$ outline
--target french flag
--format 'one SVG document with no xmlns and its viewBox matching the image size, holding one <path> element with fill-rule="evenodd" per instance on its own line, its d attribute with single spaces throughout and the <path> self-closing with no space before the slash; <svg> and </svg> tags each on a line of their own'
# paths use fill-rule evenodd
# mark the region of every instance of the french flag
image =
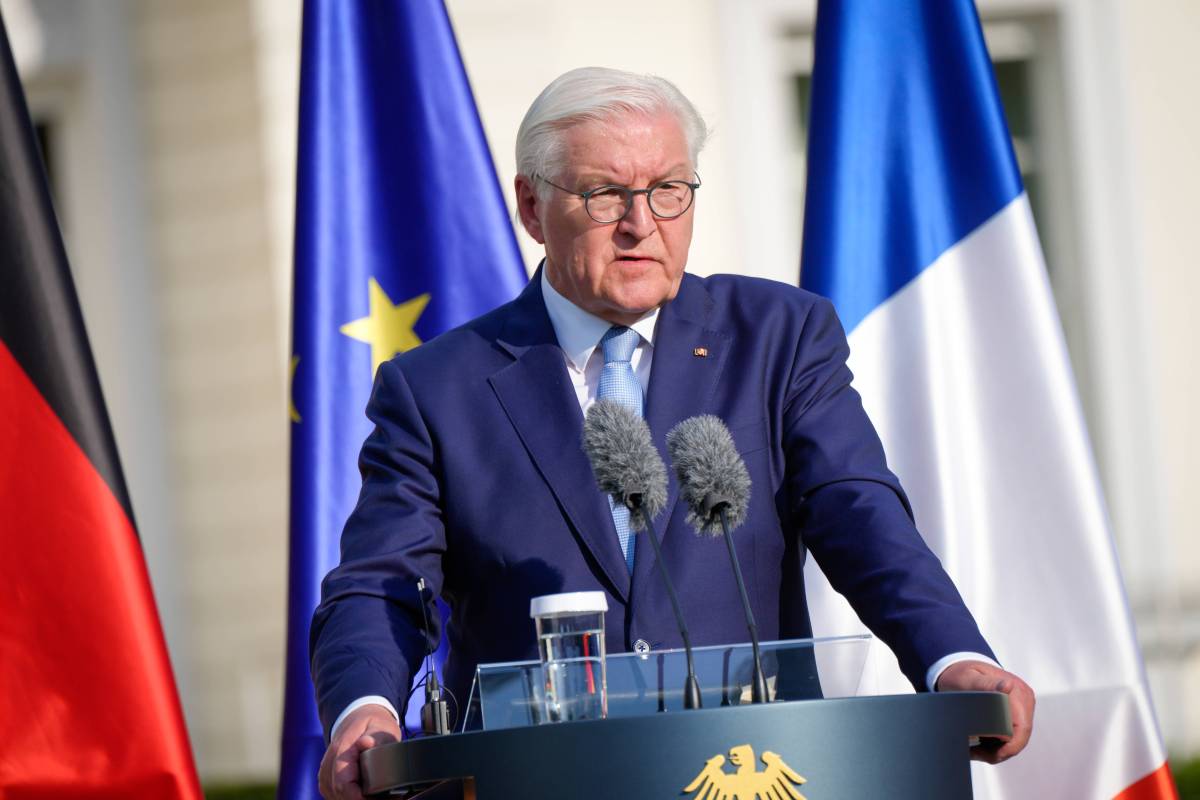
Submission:
<svg viewBox="0 0 1200 800">
<path fill-rule="evenodd" d="M 801 285 L 832 299 L 849 334 L 855 383 L 913 504 L 918 526 L 957 584 L 1004 666 L 1028 681 L 1038 694 L 1033 737 L 1024 753 L 999 767 L 975 767 L 977 798 L 1175 798 L 1116 559 L 1101 489 L 1026 193 L 1021 181 L 976 11 L 970 0 L 824 0 L 817 17 Z M 810 562 L 806 580 L 816 636 L 862 630 L 851 609 Z M 893 658 L 882 648 L 873 653 L 875 691 L 908 691 Z"/>
</svg>

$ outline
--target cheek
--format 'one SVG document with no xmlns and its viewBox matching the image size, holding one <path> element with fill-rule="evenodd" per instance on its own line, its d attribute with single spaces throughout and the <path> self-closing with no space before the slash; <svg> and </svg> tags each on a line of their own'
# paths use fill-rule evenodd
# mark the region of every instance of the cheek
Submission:
<svg viewBox="0 0 1200 800">
<path fill-rule="evenodd" d="M 692 223 L 690 217 L 686 220 L 680 222 L 687 222 L 668 231 L 664 239 L 673 263 L 674 271 L 681 274 L 686 264 L 692 237 Z"/>
<path fill-rule="evenodd" d="M 547 239 L 547 253 L 554 262 L 559 265 L 577 281 L 584 275 L 588 255 L 587 236 L 582 232 L 570 225 L 560 224 Z"/>
<path fill-rule="evenodd" d="M 604 231 L 594 229 L 579 236 L 574 243 L 574 256 L 576 263 L 576 268 L 581 280 L 597 287 L 605 281 L 607 272 L 606 268 L 611 257 L 612 248 L 610 238 L 603 235 Z"/>
</svg>

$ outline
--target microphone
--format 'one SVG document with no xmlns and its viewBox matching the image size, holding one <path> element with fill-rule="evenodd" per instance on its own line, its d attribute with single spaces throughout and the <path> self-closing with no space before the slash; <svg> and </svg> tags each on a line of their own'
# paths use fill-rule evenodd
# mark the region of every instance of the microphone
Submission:
<svg viewBox="0 0 1200 800">
<path fill-rule="evenodd" d="M 425 578 L 418 578 L 417 585 L 425 631 L 427 671 L 425 683 L 425 702 L 420 709 L 422 732 L 429 735 L 444 735 L 450 732 L 448 702 L 442 698 L 442 690 L 437 676 L 436 665 L 433 658 L 434 650 L 429 643 L 432 639 L 425 599 Z"/>
<path fill-rule="evenodd" d="M 658 538 L 655 534 L 652 520 L 667 504 L 667 475 L 665 466 L 653 444 L 649 428 L 641 417 L 622 404 L 609 400 L 599 400 L 588 410 L 584 425 L 583 446 L 591 464 L 600 489 L 630 510 L 630 524 L 634 531 L 646 530 L 654 550 L 659 572 L 666 588 L 686 653 L 687 671 L 683 697 L 685 709 L 702 708 L 699 684 L 695 674 L 692 646 L 676 593 L 665 567 Z"/>
<path fill-rule="evenodd" d="M 752 645 L 754 667 L 752 685 L 752 700 L 756 703 L 766 702 L 767 695 L 756 625 L 732 538 L 732 532 L 744 522 L 747 514 L 751 483 L 748 472 L 724 423 L 716 416 L 705 415 L 690 418 L 676 425 L 667 435 L 667 447 L 680 484 L 680 495 L 689 508 L 688 521 L 700 535 L 724 536 L 741 600 Z"/>
</svg>

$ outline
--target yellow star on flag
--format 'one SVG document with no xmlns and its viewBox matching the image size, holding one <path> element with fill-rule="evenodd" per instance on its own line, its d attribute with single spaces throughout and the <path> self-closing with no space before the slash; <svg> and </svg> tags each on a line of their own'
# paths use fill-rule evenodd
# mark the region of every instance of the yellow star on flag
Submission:
<svg viewBox="0 0 1200 800">
<path fill-rule="evenodd" d="M 430 299 L 430 294 L 426 293 L 399 304 L 394 304 L 376 280 L 370 277 L 368 286 L 369 298 L 369 315 L 343 325 L 338 329 L 344 335 L 371 345 L 372 357 L 372 378 L 382 363 L 400 352 L 404 352 L 421 344 L 421 340 L 413 331 L 414 326 Z"/>
<path fill-rule="evenodd" d="M 294 403 L 293 387 L 296 370 L 300 359 L 299 355 L 293 355 L 290 362 L 289 377 L 289 389 L 288 394 L 289 416 L 290 420 L 295 423 L 300 423 L 301 419 L 300 415 Z"/>
</svg>

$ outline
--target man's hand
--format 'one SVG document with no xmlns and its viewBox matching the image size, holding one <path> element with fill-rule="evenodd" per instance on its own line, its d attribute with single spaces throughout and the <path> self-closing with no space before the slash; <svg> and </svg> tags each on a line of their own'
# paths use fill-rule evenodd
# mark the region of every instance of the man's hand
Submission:
<svg viewBox="0 0 1200 800">
<path fill-rule="evenodd" d="M 1004 761 L 1020 752 L 1027 744 L 1031 735 L 1036 698 L 1032 689 L 1021 679 L 1013 674 L 986 663 L 977 661 L 961 661 L 953 664 L 945 669 L 937 679 L 937 691 L 996 691 L 1008 695 L 1013 733 L 1009 736 L 986 739 L 979 745 L 970 749 L 972 759 L 995 764 Z"/>
<path fill-rule="evenodd" d="M 359 767 L 359 756 L 362 751 L 375 746 L 401 740 L 401 733 L 398 723 L 389 711 L 381 705 L 368 704 L 356 709 L 348 715 L 334 732 L 319 769 L 319 787 L 322 797 L 328 800 L 359 800 L 363 798 Z"/>
</svg>

